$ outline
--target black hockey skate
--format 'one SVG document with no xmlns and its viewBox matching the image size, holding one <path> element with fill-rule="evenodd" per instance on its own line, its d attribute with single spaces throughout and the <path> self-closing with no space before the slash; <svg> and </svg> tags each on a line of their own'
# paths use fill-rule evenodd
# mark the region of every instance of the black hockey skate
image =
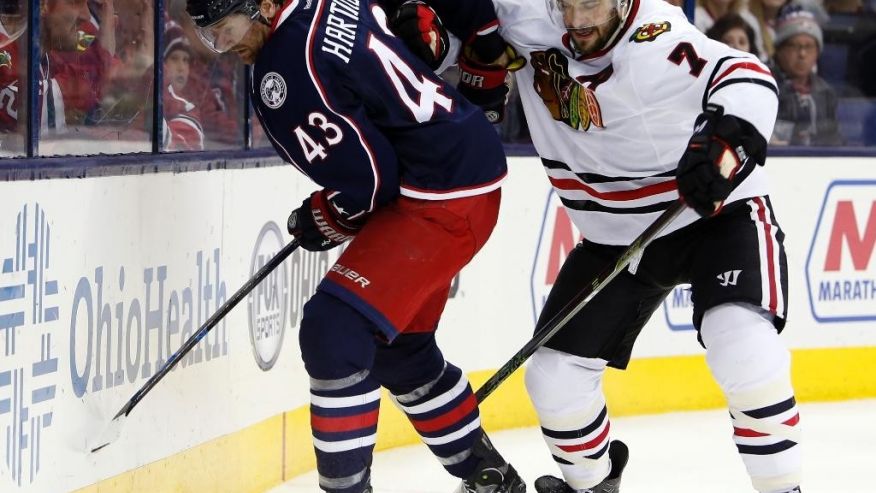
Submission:
<svg viewBox="0 0 876 493">
<path fill-rule="evenodd" d="M 628 447 L 621 441 L 615 440 L 610 443 L 608 453 L 611 460 L 611 469 L 607 478 L 597 485 L 584 491 L 587 493 L 618 493 L 621 476 L 622 472 L 626 465 L 629 455 Z M 537 493 L 576 493 L 576 490 L 571 487 L 563 480 L 552 476 L 542 476 L 535 481 L 535 488 Z"/>
<path fill-rule="evenodd" d="M 475 471 L 471 475 L 464 479 L 459 487 L 454 493 L 525 493 L 526 486 L 513 467 L 503 459 L 493 446 L 485 432 L 479 441 L 474 444 L 473 454 L 480 459 Z"/>
</svg>

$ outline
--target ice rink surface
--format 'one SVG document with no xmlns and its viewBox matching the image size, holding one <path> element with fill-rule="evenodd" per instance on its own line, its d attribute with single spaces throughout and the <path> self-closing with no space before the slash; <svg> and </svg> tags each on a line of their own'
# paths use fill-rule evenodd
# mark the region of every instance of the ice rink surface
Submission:
<svg viewBox="0 0 876 493">
<path fill-rule="evenodd" d="M 735 493 L 754 492 L 730 437 L 732 431 L 727 411 L 715 410 L 612 419 L 612 438 L 624 440 L 632 453 L 621 484 L 622 493 Z M 804 438 L 804 473 L 803 492 L 808 493 L 876 493 L 876 399 L 827 403 L 803 404 L 800 409 Z M 376 454 L 371 476 L 375 493 L 451 493 L 459 482 L 441 468 L 423 444 L 389 450 Z M 491 433 L 492 441 L 527 481 L 529 492 L 535 492 L 532 483 L 540 474 L 559 474 L 536 427 Z M 309 472 L 273 489 L 269 493 L 318 493 L 316 472 Z"/>
</svg>

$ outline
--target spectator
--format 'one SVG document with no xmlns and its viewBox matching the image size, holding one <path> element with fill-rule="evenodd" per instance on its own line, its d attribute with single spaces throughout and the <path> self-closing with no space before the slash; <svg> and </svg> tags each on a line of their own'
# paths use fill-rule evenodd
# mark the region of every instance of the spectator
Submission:
<svg viewBox="0 0 876 493">
<path fill-rule="evenodd" d="M 195 94 L 189 82 L 192 52 L 191 46 L 182 29 L 177 23 L 172 21 L 167 23 L 165 31 L 165 47 L 163 55 L 164 82 L 164 130 L 163 141 L 165 150 L 204 150 L 204 133 L 198 109 L 192 101 Z"/>
<path fill-rule="evenodd" d="M 749 10 L 755 20 L 753 26 L 755 30 L 758 51 L 764 61 L 772 59 L 775 53 L 775 30 L 777 21 L 786 11 L 798 9 L 805 3 L 809 12 L 817 12 L 826 16 L 822 8 L 816 6 L 819 0 L 768 0 L 749 0 Z"/>
<path fill-rule="evenodd" d="M 19 59 L 19 43 L 16 41 L 26 29 L 26 19 L 23 14 L 24 10 L 20 1 L 14 2 L 3 1 L 0 5 L 0 155 L 5 156 L 20 154 L 23 150 L 23 129 L 18 120 L 20 99 L 19 82 L 25 68 Z"/>
<path fill-rule="evenodd" d="M 705 33 L 714 25 L 717 20 L 726 15 L 731 14 L 738 14 L 756 30 L 757 20 L 746 7 L 745 0 L 696 0 L 696 4 L 694 16 L 694 24 L 700 31 Z"/>
<path fill-rule="evenodd" d="M 169 18 L 181 26 L 189 43 L 192 56 L 189 83 L 194 89 L 187 94 L 192 95 L 200 113 L 205 135 L 205 147 L 209 149 L 238 148 L 243 144 L 243 108 L 246 103 L 243 84 L 244 68 L 235 55 L 227 54 L 217 54 L 206 48 L 198 38 L 194 25 L 185 11 L 186 2 L 182 0 L 169 0 L 166 5 Z M 254 119 L 254 132 L 259 124 Z"/>
<path fill-rule="evenodd" d="M 782 145 L 838 146 L 843 144 L 836 117 L 837 95 L 831 86 L 815 73 L 817 57 L 823 48 L 823 38 L 821 29 L 811 13 L 798 9 L 786 13 L 778 20 L 775 39 L 776 49 L 773 72 L 779 85 L 779 102 L 778 117 L 771 143 Z"/>
<path fill-rule="evenodd" d="M 91 16 L 86 0 L 43 0 L 41 12 L 42 33 L 41 42 L 46 52 L 46 70 L 50 78 L 55 78 L 63 100 L 65 120 L 68 125 L 84 124 L 98 109 L 115 48 L 115 20 L 113 0 L 104 0 L 99 3 L 101 11 L 101 27 L 97 37 L 97 41 L 80 50 L 80 28 L 90 22 Z M 49 120 L 49 129 L 54 123 Z"/>
<path fill-rule="evenodd" d="M 754 29 L 740 14 L 730 13 L 717 20 L 713 26 L 706 31 L 706 35 L 710 38 L 720 41 L 735 49 L 760 57 L 756 44 Z"/>
<path fill-rule="evenodd" d="M 694 16 L 694 24 L 701 31 L 705 33 L 713 26 L 718 19 L 730 14 L 736 14 L 743 18 L 751 27 L 754 33 L 755 45 L 762 45 L 762 38 L 758 21 L 756 17 L 748 10 L 745 0 L 696 0 L 696 6 Z"/>
<path fill-rule="evenodd" d="M 40 66 L 39 91 L 40 99 L 38 116 L 42 137 L 64 133 L 68 125 L 83 124 L 90 115 L 97 110 L 104 80 L 112 58 L 111 51 L 116 44 L 113 32 L 104 32 L 97 37 L 98 42 L 80 48 L 80 28 L 92 18 L 85 0 L 41 0 L 41 46 L 43 54 Z M 22 1 L 5 1 L 0 12 L 0 46 L 0 131 L 3 135 L 0 144 L 4 151 L 22 152 L 24 148 L 23 136 L 24 110 L 24 79 L 26 72 L 26 38 L 19 38 L 26 26 Z M 113 0 L 97 2 L 104 16 L 113 12 Z"/>
</svg>

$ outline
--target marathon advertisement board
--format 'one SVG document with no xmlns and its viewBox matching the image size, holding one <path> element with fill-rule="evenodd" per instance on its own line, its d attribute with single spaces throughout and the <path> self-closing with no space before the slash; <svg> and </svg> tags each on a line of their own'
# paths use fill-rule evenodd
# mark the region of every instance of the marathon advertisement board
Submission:
<svg viewBox="0 0 876 493">
<path fill-rule="evenodd" d="M 810 308 L 813 316 L 819 322 L 829 323 L 876 320 L 876 226 L 876 181 L 866 180 L 841 180 L 830 183 L 825 192 L 806 262 L 806 277 Z"/>
</svg>

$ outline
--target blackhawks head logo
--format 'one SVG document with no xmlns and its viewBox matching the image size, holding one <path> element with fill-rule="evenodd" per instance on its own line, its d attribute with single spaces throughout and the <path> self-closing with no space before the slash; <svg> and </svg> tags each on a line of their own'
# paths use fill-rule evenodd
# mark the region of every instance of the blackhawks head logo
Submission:
<svg viewBox="0 0 876 493">
<path fill-rule="evenodd" d="M 587 131 L 591 125 L 603 127 L 602 117 L 600 107 L 593 90 L 589 89 L 570 77 L 568 67 L 568 58 L 555 47 L 545 51 L 532 52 L 531 57 L 532 66 L 535 70 L 534 81 L 534 88 L 539 95 L 550 112 L 553 119 L 564 123 L 576 130 Z"/>
<path fill-rule="evenodd" d="M 652 41 L 662 34 L 671 30 L 671 24 L 667 21 L 654 23 L 647 23 L 636 29 L 629 39 L 630 41 L 640 43 L 648 41 Z"/>
</svg>

